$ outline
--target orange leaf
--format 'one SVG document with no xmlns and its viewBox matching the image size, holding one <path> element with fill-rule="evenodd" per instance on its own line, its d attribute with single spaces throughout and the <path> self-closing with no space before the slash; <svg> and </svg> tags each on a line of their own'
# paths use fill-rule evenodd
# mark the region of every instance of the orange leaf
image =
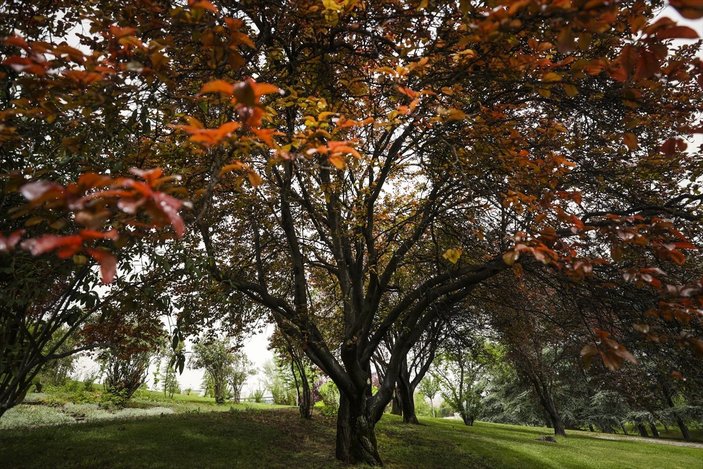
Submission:
<svg viewBox="0 0 703 469">
<path fill-rule="evenodd" d="M 266 83 L 258 83 L 254 82 L 250 85 L 253 87 L 254 93 L 257 98 L 264 95 L 269 94 L 279 93 L 281 90 L 274 85 Z"/>
<path fill-rule="evenodd" d="M 638 147 L 638 140 L 636 135 L 628 132 L 624 134 L 623 139 L 624 144 L 631 150 L 635 151 Z"/>
<path fill-rule="evenodd" d="M 339 153 L 332 153 L 328 158 L 329 162 L 333 165 L 339 170 L 344 170 L 346 166 L 346 162 L 342 155 Z"/>
<path fill-rule="evenodd" d="M 265 129 L 251 128 L 252 132 L 261 140 L 266 143 L 270 147 L 274 149 L 276 145 L 273 139 L 273 135 L 280 134 L 273 129 Z"/>
<path fill-rule="evenodd" d="M 217 14 L 219 11 L 216 6 L 207 0 L 189 0 L 188 3 L 191 8 L 196 9 L 200 9 L 209 11 L 213 13 Z"/>
<path fill-rule="evenodd" d="M 252 186 L 256 187 L 262 184 L 263 180 L 259 174 L 252 170 L 251 170 L 247 172 L 247 177 L 249 181 Z"/>
<path fill-rule="evenodd" d="M 242 170 L 248 167 L 243 163 L 239 161 L 235 161 L 234 163 L 227 165 L 223 166 L 221 169 L 219 174 L 222 175 L 228 172 Z"/>
<path fill-rule="evenodd" d="M 220 93 L 230 95 L 232 95 L 234 90 L 234 85 L 227 82 L 223 80 L 215 80 L 207 82 L 203 85 L 199 93 L 199 94 L 216 93 Z"/>
<path fill-rule="evenodd" d="M 116 25 L 111 25 L 109 29 L 110 34 L 118 39 L 124 37 L 134 35 L 136 31 L 136 28 L 130 27 L 120 27 Z"/>
</svg>

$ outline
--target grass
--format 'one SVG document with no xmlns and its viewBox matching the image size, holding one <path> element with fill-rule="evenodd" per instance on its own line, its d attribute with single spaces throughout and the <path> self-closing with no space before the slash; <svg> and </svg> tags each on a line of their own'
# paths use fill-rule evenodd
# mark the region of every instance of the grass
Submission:
<svg viewBox="0 0 703 469">
<path fill-rule="evenodd" d="M 318 416 L 312 421 L 301 420 L 293 408 L 273 409 L 259 405 L 257 409 L 241 406 L 227 412 L 193 412 L 115 421 L 97 421 L 92 423 L 0 431 L 0 466 L 18 468 L 63 467 L 147 467 L 151 468 L 198 467 L 334 468 L 342 466 L 334 460 L 334 419 Z M 596 440 L 585 433 L 575 432 L 555 443 L 537 441 L 538 437 L 549 433 L 547 429 L 483 423 L 468 428 L 458 421 L 425 418 L 421 426 L 404 425 L 396 416 L 386 415 L 379 425 L 377 433 L 380 452 L 388 468 L 551 468 L 703 468 L 703 449 L 623 441 Z"/>
</svg>

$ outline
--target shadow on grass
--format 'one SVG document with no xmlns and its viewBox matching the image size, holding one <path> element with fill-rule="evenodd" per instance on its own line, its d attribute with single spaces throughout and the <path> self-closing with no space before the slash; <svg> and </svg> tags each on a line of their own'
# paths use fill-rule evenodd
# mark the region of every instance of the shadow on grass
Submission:
<svg viewBox="0 0 703 469">
<path fill-rule="evenodd" d="M 334 419 L 318 416 L 311 422 L 300 419 L 295 409 L 239 410 L 231 412 L 192 413 L 139 419 L 31 429 L 0 431 L 0 467 L 24 468 L 85 467 L 117 468 L 121 467 L 178 468 L 184 467 L 285 468 L 334 468 L 343 466 L 334 459 Z M 421 426 L 404 424 L 393 416 L 387 416 L 378 426 L 379 451 L 388 468 L 575 468 L 642 467 L 693 468 L 702 467 L 703 450 L 642 444 L 628 442 L 597 440 L 581 436 L 559 439 L 557 444 L 536 441 L 536 437 L 549 433 L 546 429 L 478 423 L 475 427 L 466 427 L 460 422 L 426 419 Z"/>
</svg>

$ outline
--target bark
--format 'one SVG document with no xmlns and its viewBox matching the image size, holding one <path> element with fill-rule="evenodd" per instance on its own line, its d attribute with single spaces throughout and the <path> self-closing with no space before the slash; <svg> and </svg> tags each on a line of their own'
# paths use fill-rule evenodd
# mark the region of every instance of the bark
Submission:
<svg viewBox="0 0 703 469">
<path fill-rule="evenodd" d="M 402 398 L 399 387 L 395 387 L 393 398 L 391 402 L 392 407 L 391 408 L 391 414 L 396 415 L 403 415 L 403 407 Z"/>
<path fill-rule="evenodd" d="M 554 401 L 548 388 L 543 382 L 543 381 L 536 378 L 531 379 L 531 380 L 540 402 L 546 414 L 551 422 L 555 435 L 566 436 L 565 427 Z"/>
<path fill-rule="evenodd" d="M 365 392 L 360 392 L 350 398 L 346 393 L 340 391 L 340 403 L 337 421 L 336 458 L 350 464 L 366 464 L 372 466 L 379 466 L 383 464 L 377 449 L 377 443 L 375 435 L 375 422 L 367 406 L 368 399 Z"/>
<path fill-rule="evenodd" d="M 400 390 L 403 419 L 404 423 L 415 424 L 419 424 L 415 411 L 414 394 L 414 389 L 411 384 L 407 381 L 405 376 L 400 376 L 398 380 L 398 385 L 397 390 Z"/>
<path fill-rule="evenodd" d="M 637 429 L 642 437 L 649 437 L 649 435 L 646 429 L 646 428 L 642 422 L 639 418 L 635 421 Z"/>
<path fill-rule="evenodd" d="M 673 400 L 673 394 L 671 389 L 669 385 L 664 380 L 660 380 L 664 397 L 667 404 L 670 408 L 675 410 L 675 406 Z M 685 440 L 689 441 L 691 438 L 689 430 L 686 424 L 678 413 L 674 410 L 673 412 L 677 425 L 678 425 L 684 439 Z"/>
<path fill-rule="evenodd" d="M 464 424 L 468 426 L 473 426 L 474 422 L 474 416 L 470 415 L 469 415 L 465 412 L 460 412 L 460 415 Z"/>
<path fill-rule="evenodd" d="M 653 437 L 656 438 L 660 438 L 660 436 L 655 424 L 654 423 L 650 423 L 649 426 Z"/>
<path fill-rule="evenodd" d="M 312 419 L 312 414 L 313 402 L 311 389 L 306 375 L 303 372 L 301 375 L 301 385 L 302 389 L 299 398 L 299 411 L 302 418 L 308 419 Z"/>
<path fill-rule="evenodd" d="M 305 419 L 312 419 L 312 414 L 313 400 L 311 390 L 305 369 L 305 365 L 301 358 L 293 351 L 292 346 L 289 345 L 288 353 L 291 359 L 291 372 L 294 380 L 297 396 L 297 403 L 301 417 Z"/>
</svg>

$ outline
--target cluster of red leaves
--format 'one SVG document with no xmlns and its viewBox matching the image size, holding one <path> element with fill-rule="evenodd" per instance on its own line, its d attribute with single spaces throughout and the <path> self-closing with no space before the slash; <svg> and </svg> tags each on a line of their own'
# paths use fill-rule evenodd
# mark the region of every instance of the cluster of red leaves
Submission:
<svg viewBox="0 0 703 469">
<path fill-rule="evenodd" d="M 85 228 L 70 234 L 44 234 L 22 240 L 25 230 L 18 230 L 6 236 L 0 234 L 0 252 L 10 252 L 18 246 L 36 256 L 52 252 L 62 259 L 67 259 L 84 252 L 100 265 L 103 283 L 112 283 L 116 269 L 116 257 L 103 246 L 98 246 L 96 242 L 117 241 L 120 235 L 116 229 L 100 230 L 108 223 L 117 221 L 116 215 L 123 215 L 120 223 L 140 227 L 161 227 L 170 224 L 178 237 L 182 237 L 186 228 L 179 212 L 184 202 L 156 189 L 173 177 L 163 177 L 161 168 L 150 170 L 131 169 L 131 172 L 143 180 L 123 177 L 117 178 L 91 173 L 82 174 L 77 182 L 63 186 L 56 183 L 40 180 L 23 185 L 20 190 L 27 200 L 30 209 L 44 208 L 56 212 L 63 212 Z M 147 222 L 136 219 L 140 211 L 148 215 Z"/>
<path fill-rule="evenodd" d="M 610 333 L 600 329 L 596 329 L 593 331 L 596 336 L 595 341 L 584 346 L 581 351 L 581 356 L 588 365 L 591 361 L 598 354 L 606 367 L 612 371 L 619 369 L 625 361 L 635 364 L 638 363 L 637 359 L 621 344 L 610 337 Z"/>
</svg>

